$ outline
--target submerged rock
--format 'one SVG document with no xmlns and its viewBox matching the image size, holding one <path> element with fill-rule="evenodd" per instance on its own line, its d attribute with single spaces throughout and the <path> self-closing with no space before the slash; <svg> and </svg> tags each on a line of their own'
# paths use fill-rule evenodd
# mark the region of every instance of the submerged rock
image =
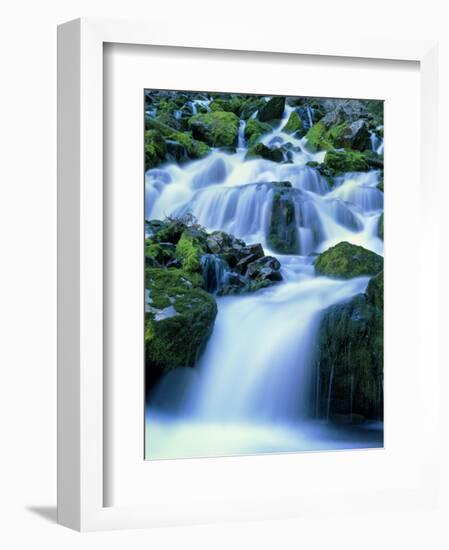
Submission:
<svg viewBox="0 0 449 550">
<path fill-rule="evenodd" d="M 375 275 L 383 270 L 383 257 L 377 254 L 360 246 L 354 245 L 347 242 L 340 242 L 319 255 L 315 263 L 315 269 L 317 274 L 346 279 L 359 276 L 370 275 Z"/>
</svg>

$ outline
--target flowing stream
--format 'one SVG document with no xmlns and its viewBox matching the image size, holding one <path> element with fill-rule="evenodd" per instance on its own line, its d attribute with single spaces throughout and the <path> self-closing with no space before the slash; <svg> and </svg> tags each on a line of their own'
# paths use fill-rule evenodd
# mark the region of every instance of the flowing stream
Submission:
<svg viewBox="0 0 449 550">
<path fill-rule="evenodd" d="M 314 348 L 321 316 L 325 308 L 365 291 L 369 277 L 339 280 L 314 275 L 314 255 L 344 240 L 383 254 L 383 241 L 377 237 L 378 220 L 383 210 L 383 193 L 378 190 L 379 174 L 375 170 L 365 173 L 349 173 L 339 178 L 333 190 L 316 170 L 305 164 L 310 161 L 322 162 L 325 153 L 309 153 L 304 139 L 296 139 L 281 130 L 292 109 L 287 107 L 280 125 L 262 139 L 270 147 L 290 143 L 292 163 L 282 164 L 261 159 L 245 160 L 244 122 L 240 124 L 237 151 L 231 154 L 214 150 L 205 158 L 180 166 L 174 163 L 146 172 L 146 219 L 152 219 L 191 212 L 207 230 L 221 229 L 249 243 L 261 242 L 266 254 L 274 256 L 281 262 L 282 282 L 250 295 L 217 297 L 218 313 L 213 332 L 196 368 L 175 370 L 163 377 L 150 399 L 146 413 L 146 434 L 147 456 L 154 458 L 229 455 L 269 452 L 351 448 L 377 446 L 379 430 L 374 426 L 335 428 L 321 419 L 313 419 Z M 299 239 L 299 255 L 280 255 L 269 249 L 267 238 L 274 192 L 270 182 L 289 181 L 298 192 L 295 196 L 295 208 Z M 214 274 L 215 289 L 226 272 L 221 266 L 208 254 L 203 260 Z M 373 148 L 382 145 L 372 140 Z"/>
</svg>

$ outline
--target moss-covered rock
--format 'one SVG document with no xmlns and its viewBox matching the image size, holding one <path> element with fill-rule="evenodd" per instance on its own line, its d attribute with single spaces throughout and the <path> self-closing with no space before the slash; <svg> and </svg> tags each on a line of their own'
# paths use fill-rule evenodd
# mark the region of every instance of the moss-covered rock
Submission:
<svg viewBox="0 0 449 550">
<path fill-rule="evenodd" d="M 359 276 L 370 275 L 375 275 L 383 270 L 383 257 L 377 254 L 360 246 L 354 245 L 347 242 L 340 242 L 319 255 L 315 263 L 315 269 L 317 274 L 346 279 Z"/>
<path fill-rule="evenodd" d="M 326 117 L 310 127 L 306 135 L 309 147 L 312 151 L 316 151 L 345 148 L 359 151 L 363 151 L 369 147 L 369 129 L 367 123 L 361 119 L 351 122 L 336 116 L 333 124 L 326 123 Z"/>
<path fill-rule="evenodd" d="M 308 147 L 314 152 L 316 151 L 327 150 L 331 149 L 333 146 L 331 142 L 328 138 L 327 129 L 325 125 L 321 122 L 317 122 L 309 129 L 306 135 Z"/>
<path fill-rule="evenodd" d="M 210 105 L 211 111 L 220 111 L 231 112 L 237 115 L 239 114 L 243 102 L 243 98 L 240 96 L 231 96 L 227 99 L 221 98 L 216 98 Z"/>
<path fill-rule="evenodd" d="M 267 101 L 258 111 L 258 117 L 259 121 L 264 122 L 272 121 L 276 120 L 281 119 L 285 108 L 285 97 L 278 96 L 274 96 Z"/>
<path fill-rule="evenodd" d="M 257 111 L 262 108 L 265 104 L 264 98 L 259 97 L 249 96 L 244 99 L 241 104 L 239 114 L 242 119 L 247 120 Z"/>
<path fill-rule="evenodd" d="M 361 172 L 369 170 L 369 166 L 363 153 L 357 151 L 347 150 L 343 150 L 341 151 L 328 151 L 325 156 L 323 163 L 326 168 L 332 171 L 334 175 L 340 175 L 349 172 Z"/>
<path fill-rule="evenodd" d="M 201 256 L 206 253 L 206 237 L 202 232 L 190 229 L 186 229 L 182 234 L 176 246 L 176 253 L 181 260 L 183 269 L 189 273 L 193 273 L 201 271 Z"/>
<path fill-rule="evenodd" d="M 247 146 L 250 147 L 257 143 L 258 140 L 264 135 L 272 130 L 272 128 L 269 124 L 261 122 L 256 119 L 249 119 L 245 126 L 244 136 L 247 141 Z"/>
<path fill-rule="evenodd" d="M 296 111 L 292 111 L 287 122 L 282 129 L 282 131 L 287 132 L 285 133 L 293 134 L 297 132 L 301 132 L 303 128 L 303 124 L 301 119 L 299 115 Z"/>
<path fill-rule="evenodd" d="M 154 168 L 164 161 L 167 151 L 165 141 L 158 131 L 154 130 L 145 130 L 144 141 L 145 165 L 146 169 Z"/>
<path fill-rule="evenodd" d="M 378 226 L 378 235 L 383 241 L 384 239 L 384 213 L 382 213 L 379 219 Z"/>
<path fill-rule="evenodd" d="M 379 420 L 383 419 L 383 296 L 376 289 L 376 303 L 372 302 L 368 294 L 360 294 L 345 303 L 335 305 L 327 309 L 323 316 L 320 327 L 318 340 L 317 371 L 314 394 L 318 396 L 316 411 L 318 416 L 337 421 L 343 419 L 349 423 L 357 419 Z"/>
<path fill-rule="evenodd" d="M 149 118 L 147 121 L 147 125 L 157 132 L 166 140 L 170 140 L 179 144 L 186 150 L 186 157 L 191 159 L 202 158 L 210 152 L 209 146 L 204 142 L 194 139 L 190 133 L 178 131 L 154 119 Z"/>
<path fill-rule="evenodd" d="M 234 147 L 237 142 L 239 123 L 239 118 L 233 112 L 217 111 L 195 115 L 189 119 L 188 126 L 195 138 L 204 142 L 213 147 Z"/>
<path fill-rule="evenodd" d="M 177 367 L 194 367 L 212 331 L 217 312 L 217 307 L 213 296 L 196 287 L 197 281 L 182 270 L 172 269 L 146 269 L 146 286 L 148 298 L 146 303 L 145 324 L 145 357 L 147 382 L 154 381 L 161 374 Z"/>
<path fill-rule="evenodd" d="M 269 227 L 267 240 L 269 247 L 275 252 L 286 254 L 294 254 L 299 252 L 299 241 L 295 208 L 293 197 L 293 193 L 298 191 L 291 188 L 290 182 L 280 182 L 274 185 L 274 193 Z"/>
<path fill-rule="evenodd" d="M 282 149 L 277 147 L 271 148 L 262 143 L 257 143 L 249 148 L 246 154 L 246 159 L 262 158 L 276 162 L 284 162 L 284 153 Z"/>
<path fill-rule="evenodd" d="M 376 307 L 383 309 L 384 299 L 384 276 L 383 271 L 371 279 L 366 290 L 366 294 L 371 304 Z"/>
</svg>

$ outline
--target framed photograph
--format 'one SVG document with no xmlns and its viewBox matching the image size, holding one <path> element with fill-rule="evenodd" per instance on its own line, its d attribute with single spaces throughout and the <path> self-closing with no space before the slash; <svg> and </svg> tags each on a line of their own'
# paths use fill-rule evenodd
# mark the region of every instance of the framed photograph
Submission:
<svg viewBox="0 0 449 550">
<path fill-rule="evenodd" d="M 167 30 L 140 23 L 84 19 L 66 23 L 58 28 L 58 517 L 61 524 L 80 530 L 89 530 L 271 518 L 368 510 L 436 506 L 438 490 L 438 327 L 425 321 L 438 316 L 438 288 L 432 276 L 437 269 L 436 167 L 436 44 L 427 41 L 315 41 L 307 37 L 278 39 L 237 33 L 231 41 L 218 26 L 194 41 L 181 26 Z"/>
</svg>

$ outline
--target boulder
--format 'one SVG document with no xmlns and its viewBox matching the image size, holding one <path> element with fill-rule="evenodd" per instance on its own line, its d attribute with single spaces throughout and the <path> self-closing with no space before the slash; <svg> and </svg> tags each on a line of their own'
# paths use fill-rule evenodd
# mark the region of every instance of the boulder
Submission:
<svg viewBox="0 0 449 550">
<path fill-rule="evenodd" d="M 291 134 L 295 134 L 296 132 L 300 132 L 303 128 L 303 124 L 301 118 L 297 112 L 296 111 L 292 111 L 287 122 L 283 128 L 282 127 L 282 131 Z"/>
<path fill-rule="evenodd" d="M 284 162 L 284 154 L 282 149 L 277 147 L 271 148 L 267 146 L 262 143 L 256 143 L 255 145 L 249 148 L 246 155 L 246 159 L 261 158 L 275 162 Z"/>
<path fill-rule="evenodd" d="M 316 409 L 318 417 L 335 420 L 345 417 L 350 422 L 364 420 L 383 420 L 383 300 L 374 304 L 367 294 L 360 294 L 345 303 L 332 306 L 325 311 L 320 325 L 318 343 L 316 388 L 314 393 L 319 397 Z"/>
<path fill-rule="evenodd" d="M 363 153 L 357 151 L 347 150 L 343 150 L 341 151 L 327 151 L 323 163 L 325 168 L 329 170 L 335 176 L 350 172 L 361 172 L 369 170 L 370 168 Z"/>
<path fill-rule="evenodd" d="M 187 272 L 192 273 L 196 273 L 202 271 L 201 256 L 206 253 L 207 241 L 207 237 L 205 233 L 199 230 L 188 228 L 183 231 L 183 232 L 176 246 L 176 253 L 181 260 L 183 269 Z"/>
<path fill-rule="evenodd" d="M 264 135 L 272 130 L 272 128 L 269 124 L 261 122 L 256 119 L 250 119 L 246 124 L 244 134 L 248 147 L 250 147 L 255 144 Z"/>
<path fill-rule="evenodd" d="M 358 276 L 375 275 L 383 270 L 383 257 L 362 247 L 346 242 L 340 242 L 319 255 L 315 263 L 315 269 L 317 274 L 332 277 L 347 279 Z"/>
<path fill-rule="evenodd" d="M 285 97 L 275 96 L 270 99 L 259 109 L 258 114 L 258 118 L 260 122 L 266 122 L 281 119 L 285 108 Z"/>
<path fill-rule="evenodd" d="M 283 254 L 293 254 L 299 252 L 298 221 L 296 218 L 295 205 L 295 197 L 299 195 L 299 191 L 291 188 L 290 182 L 281 182 L 277 183 L 273 183 L 274 194 L 272 204 L 272 208 L 268 233 L 267 241 L 270 248 L 275 252 Z"/>
<path fill-rule="evenodd" d="M 163 138 L 160 133 L 155 130 L 145 130 L 144 141 L 145 167 L 146 171 L 147 170 L 155 167 L 165 160 L 166 155 L 167 151 L 166 144 Z"/>
<path fill-rule="evenodd" d="M 237 143 L 237 139 L 239 126 L 239 119 L 233 112 L 215 111 L 196 115 L 191 117 L 188 122 L 188 126 L 195 138 L 204 142 L 211 147 L 235 147 Z"/>
<path fill-rule="evenodd" d="M 145 360 L 147 380 L 151 382 L 163 373 L 178 367 L 194 367 L 212 331 L 217 312 L 217 307 L 213 296 L 197 287 L 199 281 L 182 270 L 174 269 L 146 269 L 146 278 L 147 300 L 145 310 Z"/>
</svg>

